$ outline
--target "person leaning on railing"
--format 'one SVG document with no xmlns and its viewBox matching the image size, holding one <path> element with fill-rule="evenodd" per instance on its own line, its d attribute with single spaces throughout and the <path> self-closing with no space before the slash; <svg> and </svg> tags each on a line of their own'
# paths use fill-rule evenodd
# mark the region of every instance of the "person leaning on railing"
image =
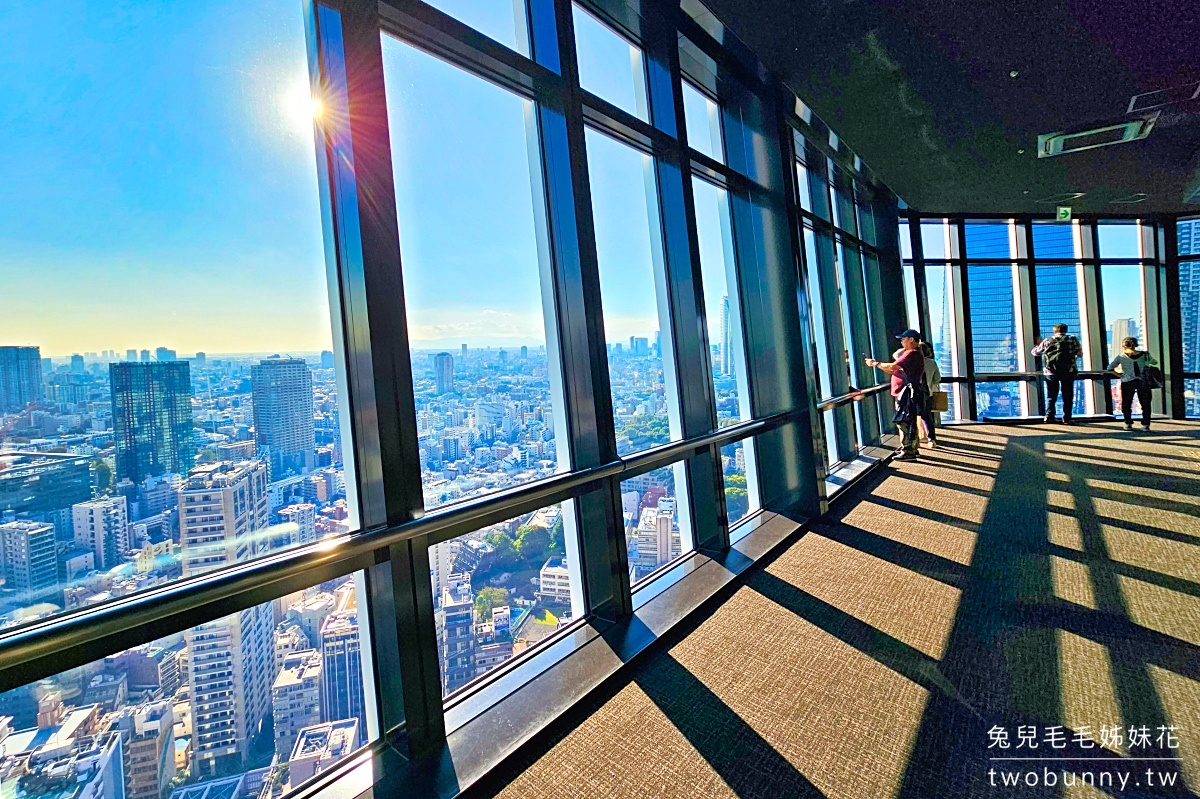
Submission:
<svg viewBox="0 0 1200 799">
<path fill-rule="evenodd" d="M 918 421 L 924 409 L 927 399 L 924 382 L 924 357 L 919 349 L 920 333 L 909 328 L 897 336 L 901 343 L 903 351 L 891 362 L 882 362 L 874 358 L 865 358 L 865 363 L 869 366 L 878 368 L 891 376 L 891 395 L 895 398 L 896 410 L 894 420 L 903 439 L 903 446 L 896 456 L 896 460 L 911 460 L 919 457 Z"/>
<path fill-rule="evenodd" d="M 1074 400 L 1074 385 L 1078 371 L 1077 362 L 1082 356 L 1082 345 L 1075 336 L 1067 334 L 1068 326 L 1060 323 L 1053 326 L 1053 335 L 1049 338 L 1039 341 L 1031 352 L 1032 356 L 1043 358 L 1043 372 L 1046 384 L 1046 412 L 1044 420 L 1047 424 L 1056 420 L 1056 405 L 1061 387 L 1063 403 L 1062 422 L 1068 425 L 1072 424 L 1072 419 Z"/>
<path fill-rule="evenodd" d="M 1151 427 L 1151 413 L 1152 389 L 1162 386 L 1161 372 L 1157 369 L 1158 363 L 1148 352 L 1138 349 L 1138 340 L 1133 337 L 1127 337 L 1122 340 L 1122 352 L 1112 359 L 1107 369 L 1120 375 L 1121 400 L 1123 417 L 1126 430 L 1132 430 L 1132 403 L 1135 395 L 1140 403 L 1142 411 L 1142 428 L 1148 432 Z"/>
</svg>

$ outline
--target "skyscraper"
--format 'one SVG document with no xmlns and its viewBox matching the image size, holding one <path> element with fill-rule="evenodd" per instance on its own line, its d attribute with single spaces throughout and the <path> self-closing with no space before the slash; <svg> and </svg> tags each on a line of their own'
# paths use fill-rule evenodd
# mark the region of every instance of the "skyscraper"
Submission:
<svg viewBox="0 0 1200 799">
<path fill-rule="evenodd" d="M 337 609 L 325 618 L 320 628 L 320 646 L 324 687 L 322 699 L 322 718 L 325 722 L 357 718 L 361 729 L 366 729 L 365 706 L 361 652 L 355 589 L 352 581 L 339 588 L 337 594 Z"/>
<path fill-rule="evenodd" d="M 436 394 L 440 395 L 453 392 L 454 388 L 454 358 L 449 352 L 440 352 L 434 358 L 435 386 Z"/>
<path fill-rule="evenodd" d="M 157 347 L 155 351 L 155 360 L 160 363 L 167 362 L 171 362 L 177 360 L 177 356 L 176 351 L 165 347 Z"/>
<path fill-rule="evenodd" d="M 126 498 L 122 496 L 98 498 L 75 504 L 72 509 L 74 533 L 76 543 L 92 552 L 96 568 L 102 571 L 110 569 L 125 561 L 127 553 L 131 548 Z"/>
<path fill-rule="evenodd" d="M 1183 371 L 1188 372 L 1200 372 L 1200 260 L 1180 260 L 1179 265 L 1179 279 L 1182 331 Z M 1200 256 L 1200 219 L 1182 220 L 1177 223 L 1178 252 L 1181 257 Z M 1192 379 L 1185 382 L 1185 411 L 1190 416 L 1200 416 L 1200 380 Z"/>
<path fill-rule="evenodd" d="M 252 367 L 253 412 L 255 428 L 255 440 L 260 456 L 266 454 L 271 467 L 272 479 L 277 479 L 288 472 L 303 472 L 310 463 L 315 446 L 314 401 L 311 370 L 302 359 L 273 356 Z"/>
<path fill-rule="evenodd" d="M 168 362 L 164 363 L 114 363 L 109 366 L 116 455 L 116 480 L 128 479 L 136 485 L 148 477 L 169 473 L 186 474 L 194 464 L 195 454 L 192 426 L 192 392 L 188 362 Z"/>
<path fill-rule="evenodd" d="M 42 366 L 39 348 L 31 346 L 2 346 L 0 350 L 0 413 L 19 411 L 32 402 L 38 401 L 43 397 Z"/>
<path fill-rule="evenodd" d="M 272 604 L 265 603 L 186 631 L 193 721 L 193 774 L 209 776 L 245 766 L 251 739 L 259 730 L 270 708 L 274 650 Z M 181 554 L 184 578 L 219 567 L 248 560 L 265 552 L 269 509 L 266 466 L 259 460 L 208 464 L 192 471 L 180 492 L 180 516 Z"/>
<path fill-rule="evenodd" d="M 298 734 L 303 728 L 321 723 L 322 663 L 320 653 L 312 648 L 287 654 L 272 686 L 272 703 L 276 754 L 282 759 L 290 756 Z"/>
<path fill-rule="evenodd" d="M 727 376 L 733 374 L 733 360 L 734 347 L 732 341 L 732 331 L 730 315 L 730 302 L 729 295 L 722 296 L 721 306 L 720 329 L 721 334 L 720 357 L 720 375 Z"/>
<path fill-rule="evenodd" d="M 27 603 L 46 598 L 55 592 L 58 586 L 55 532 L 52 524 L 26 521 L 17 521 L 0 525 L 0 564 L 5 581 L 5 587 L 16 591 L 19 597 Z"/>
<path fill-rule="evenodd" d="M 1019 365 L 1014 297 L 1013 268 L 1007 264 L 986 264 L 970 263 L 967 267 L 967 276 L 974 368 L 977 373 L 1007 373 L 1016 371 Z M 1012 258 L 1009 223 L 969 223 L 964 226 L 968 259 Z M 1015 382 L 978 383 L 976 389 L 979 414 L 995 417 L 1019 416 L 1023 413 L 1019 383 Z"/>
</svg>

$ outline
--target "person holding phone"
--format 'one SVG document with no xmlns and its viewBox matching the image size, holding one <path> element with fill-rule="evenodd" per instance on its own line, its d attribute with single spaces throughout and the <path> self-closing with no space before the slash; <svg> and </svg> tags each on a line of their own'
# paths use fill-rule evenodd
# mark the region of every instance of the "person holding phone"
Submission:
<svg viewBox="0 0 1200 799">
<path fill-rule="evenodd" d="M 918 421 L 926 403 L 924 378 L 925 360 L 919 348 L 921 337 L 917 330 L 907 329 L 897 336 L 901 343 L 902 351 L 893 361 L 883 362 L 871 357 L 864 358 L 866 365 L 879 369 L 890 375 L 890 392 L 895 401 L 896 409 L 894 420 L 903 439 L 902 447 L 897 453 L 896 460 L 913 460 L 919 457 Z"/>
</svg>

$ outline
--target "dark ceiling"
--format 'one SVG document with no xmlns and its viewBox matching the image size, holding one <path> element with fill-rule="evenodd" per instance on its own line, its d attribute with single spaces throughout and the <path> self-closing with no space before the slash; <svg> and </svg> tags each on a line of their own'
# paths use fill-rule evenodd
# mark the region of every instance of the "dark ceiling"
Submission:
<svg viewBox="0 0 1200 799">
<path fill-rule="evenodd" d="M 883 180 L 912 207 L 927 212 L 1052 212 L 1057 204 L 1071 205 L 1075 212 L 1152 214 L 1200 211 L 1200 100 L 1167 105 L 1147 139 L 1038 159 L 1038 134 L 1092 128 L 1136 118 L 1127 114 L 1133 95 L 1200 82 L 1200 0 L 705 0 L 713 12 L 860 155 Z M 1071 201 L 1059 198 L 1077 191 L 1085 194 Z"/>
</svg>

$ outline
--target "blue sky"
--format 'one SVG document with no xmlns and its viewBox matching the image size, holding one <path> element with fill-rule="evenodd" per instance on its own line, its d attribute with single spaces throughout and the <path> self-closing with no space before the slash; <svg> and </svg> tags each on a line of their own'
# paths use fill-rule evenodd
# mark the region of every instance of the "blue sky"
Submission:
<svg viewBox="0 0 1200 799">
<path fill-rule="evenodd" d="M 39 344 L 45 354 L 168 346 L 185 353 L 322 349 L 330 338 L 311 122 L 303 119 L 307 71 L 300 0 L 189 3 L 10 0 L 0 16 L 0 85 L 6 86 L 0 117 L 5 136 L 0 163 L 6 181 L 0 204 L 0 342 Z"/>
<path fill-rule="evenodd" d="M 5 183 L 0 202 L 0 343 L 38 344 L 46 355 L 168 346 L 183 354 L 319 350 L 332 345 L 308 93 L 301 0 L 215 0 L 206 3 L 9 0 L 0 18 L 0 78 L 6 94 L 0 117 L 6 140 L 0 156 Z M 386 37 L 384 51 L 403 260 L 414 347 L 538 345 L 545 342 L 528 143 L 528 101 Z M 593 134 L 587 139 L 603 274 L 606 324 L 613 341 L 654 333 L 659 327 L 652 286 L 643 156 Z M 587 88 L 636 114 L 635 51 L 592 18 L 577 13 L 581 71 Z M 436 0 L 435 4 L 514 46 L 516 25 L 508 2 Z M 710 329 L 716 342 L 723 285 L 719 235 L 701 235 Z M 1127 287 L 1105 293 L 1112 312 L 1136 314 Z M 698 123 L 704 112 L 692 102 L 688 118 Z M 716 203 L 698 202 L 702 216 Z M 703 226 L 715 234 L 717 220 Z"/>
</svg>

